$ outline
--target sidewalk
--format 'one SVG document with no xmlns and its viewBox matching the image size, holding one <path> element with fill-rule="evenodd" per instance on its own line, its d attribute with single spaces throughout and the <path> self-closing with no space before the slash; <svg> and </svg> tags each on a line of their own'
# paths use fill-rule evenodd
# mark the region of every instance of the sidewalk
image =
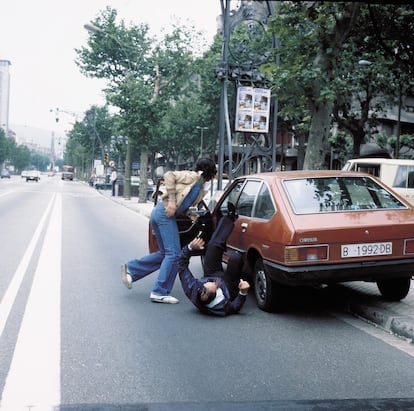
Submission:
<svg viewBox="0 0 414 411">
<path fill-rule="evenodd" d="M 403 300 L 399 302 L 387 302 L 382 299 L 375 283 L 357 282 L 351 282 L 343 286 L 344 302 L 344 309 L 351 314 L 360 317 L 373 323 L 379 327 L 391 333 L 409 340 L 414 344 L 414 284 L 413 282 L 408 296 Z M 132 197 L 129 201 L 121 197 L 111 197 L 111 190 L 98 190 L 101 194 L 118 203 L 149 218 L 153 206 L 153 202 L 138 203 L 138 197 Z"/>
</svg>

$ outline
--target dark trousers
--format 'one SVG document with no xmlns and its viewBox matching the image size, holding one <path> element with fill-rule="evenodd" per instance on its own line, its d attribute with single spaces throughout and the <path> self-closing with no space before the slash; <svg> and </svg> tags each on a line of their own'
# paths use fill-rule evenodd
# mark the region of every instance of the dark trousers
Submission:
<svg viewBox="0 0 414 411">
<path fill-rule="evenodd" d="M 238 292 L 238 285 L 241 278 L 243 262 L 242 254 L 235 252 L 230 257 L 227 266 L 227 270 L 223 272 L 222 257 L 226 247 L 226 242 L 234 227 L 234 222 L 226 216 L 222 216 L 210 240 L 207 245 L 204 260 L 204 276 L 208 277 L 209 276 L 222 277 L 228 288 L 232 299 L 235 298 Z"/>
</svg>

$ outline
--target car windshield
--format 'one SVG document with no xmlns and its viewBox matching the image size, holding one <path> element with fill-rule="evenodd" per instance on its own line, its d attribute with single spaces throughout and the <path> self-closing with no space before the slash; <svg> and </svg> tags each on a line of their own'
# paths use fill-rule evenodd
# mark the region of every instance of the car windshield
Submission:
<svg viewBox="0 0 414 411">
<path fill-rule="evenodd" d="M 392 194 L 368 177 L 327 177 L 323 178 L 307 178 L 286 180 L 282 181 L 289 198 L 292 208 L 296 214 L 306 214 L 336 212 L 346 211 L 369 210 L 407 208 L 404 204 Z"/>
</svg>

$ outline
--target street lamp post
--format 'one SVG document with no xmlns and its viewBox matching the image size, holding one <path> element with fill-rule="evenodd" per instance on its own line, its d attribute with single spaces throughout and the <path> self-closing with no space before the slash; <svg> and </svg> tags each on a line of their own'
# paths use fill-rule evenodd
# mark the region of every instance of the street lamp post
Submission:
<svg viewBox="0 0 414 411">
<path fill-rule="evenodd" d="M 201 138 L 200 145 L 200 159 L 203 155 L 203 131 L 208 129 L 208 127 L 195 126 L 197 127 L 195 128 L 200 130 L 200 140 Z"/>
<path fill-rule="evenodd" d="M 368 60 L 362 59 L 358 61 L 358 65 L 362 67 L 366 70 L 367 74 L 367 82 L 365 91 L 366 95 L 366 100 L 364 106 L 361 101 L 361 118 L 364 122 L 364 130 L 368 135 L 369 139 L 371 134 L 370 131 L 370 127 L 367 123 L 369 119 L 369 108 L 371 97 L 371 72 L 369 68 L 373 63 Z"/>
<path fill-rule="evenodd" d="M 124 189 L 124 197 L 127 201 L 131 199 L 131 144 L 128 138 L 127 145 L 127 149 L 125 163 L 125 168 Z M 92 23 L 84 24 L 84 28 L 88 31 L 92 33 L 103 33 L 107 35 L 113 39 L 120 47 L 120 48 L 125 55 L 128 65 L 129 73 L 133 72 L 132 71 L 130 61 L 128 55 L 120 41 L 114 36 L 109 33 L 107 33 L 102 29 Z"/>
</svg>

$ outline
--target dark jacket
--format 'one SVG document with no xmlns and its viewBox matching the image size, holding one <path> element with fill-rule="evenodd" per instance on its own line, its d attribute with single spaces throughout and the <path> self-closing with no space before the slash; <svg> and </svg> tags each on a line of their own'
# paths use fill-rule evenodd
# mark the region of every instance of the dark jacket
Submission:
<svg viewBox="0 0 414 411">
<path fill-rule="evenodd" d="M 186 245 L 182 250 L 182 254 L 179 261 L 179 275 L 183 289 L 186 295 L 197 308 L 204 313 L 220 316 L 225 316 L 230 314 L 234 314 L 240 311 L 246 300 L 246 296 L 242 295 L 239 292 L 236 297 L 231 301 L 230 293 L 224 281 L 222 276 L 216 276 L 204 277 L 200 279 L 196 279 L 188 268 L 189 262 L 191 256 L 191 252 Z M 202 303 L 197 299 L 198 292 L 205 282 L 219 280 L 220 280 L 220 287 L 225 298 L 215 306 L 211 308 Z"/>
</svg>

